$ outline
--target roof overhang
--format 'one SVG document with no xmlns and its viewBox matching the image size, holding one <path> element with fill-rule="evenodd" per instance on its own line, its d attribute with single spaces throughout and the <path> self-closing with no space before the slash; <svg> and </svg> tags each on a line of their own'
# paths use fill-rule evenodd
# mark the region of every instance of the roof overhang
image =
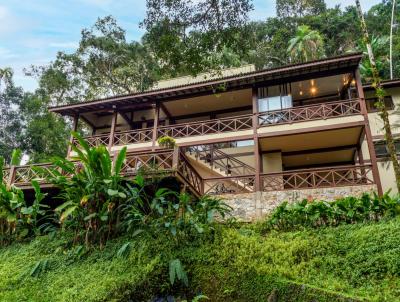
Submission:
<svg viewBox="0 0 400 302">
<path fill-rule="evenodd" d="M 390 80 L 385 80 L 381 82 L 381 85 L 385 88 L 389 88 L 400 87 L 400 79 L 394 79 Z M 367 91 L 375 89 L 374 88 L 372 85 L 372 83 L 368 83 L 364 85 L 363 84 L 363 89 Z"/>
<path fill-rule="evenodd" d="M 226 91 L 241 89 L 272 83 L 277 84 L 281 82 L 293 81 L 336 74 L 353 71 L 357 68 L 362 57 L 361 53 L 354 53 L 341 56 L 328 58 L 299 64 L 295 64 L 269 69 L 254 71 L 237 75 L 231 76 L 168 88 L 159 89 L 112 97 L 74 104 L 49 108 L 50 111 L 64 115 L 74 116 L 86 112 L 100 111 L 119 110 L 143 106 L 144 103 L 150 103 L 162 100 L 188 98 L 213 93 L 218 86 L 222 84 Z"/>
</svg>

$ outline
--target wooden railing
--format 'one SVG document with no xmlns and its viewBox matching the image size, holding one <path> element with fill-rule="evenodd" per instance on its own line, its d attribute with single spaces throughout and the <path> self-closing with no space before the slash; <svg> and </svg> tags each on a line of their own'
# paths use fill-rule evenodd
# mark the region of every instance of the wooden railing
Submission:
<svg viewBox="0 0 400 302">
<path fill-rule="evenodd" d="M 172 171 L 176 165 L 174 162 L 174 154 L 173 150 L 161 150 L 159 151 L 143 153 L 128 153 L 124 164 L 122 168 L 121 173 L 126 176 L 136 175 L 140 170 L 144 173 L 163 173 Z"/>
<path fill-rule="evenodd" d="M 372 165 L 363 165 L 361 166 L 347 166 L 327 168 L 310 169 L 289 171 L 285 172 L 271 173 L 261 175 L 261 189 L 264 191 L 274 191 L 300 189 L 307 189 L 327 187 L 348 186 L 371 184 L 374 183 L 372 176 Z"/>
<path fill-rule="evenodd" d="M 118 146 L 155 141 L 158 137 L 169 136 L 176 139 L 181 138 L 242 131 L 251 129 L 253 126 L 253 114 L 247 114 L 238 116 L 195 122 L 184 123 L 158 127 L 156 132 L 153 128 L 148 128 L 116 132 L 113 137 L 113 145 Z M 295 107 L 258 113 L 258 127 L 280 124 L 284 124 L 323 119 L 361 114 L 361 107 L 359 98 L 354 100 L 350 100 L 322 103 L 311 105 Z M 109 145 L 110 141 L 110 133 L 85 137 L 90 146 Z M 156 135 L 155 139 L 152 135 Z M 75 145 L 77 140 L 74 140 Z"/>
<path fill-rule="evenodd" d="M 259 126 L 266 126 L 270 125 L 291 123 L 314 120 L 354 115 L 361 113 L 360 99 L 354 100 L 340 101 L 323 103 L 313 105 L 303 106 L 264 112 L 258 113 L 258 120 Z"/>
<path fill-rule="evenodd" d="M 256 179 L 256 175 L 242 175 L 240 176 L 214 177 L 210 178 L 203 178 L 203 189 L 204 187 L 203 193 L 212 195 L 233 194 L 254 192 L 255 177 Z"/>
<path fill-rule="evenodd" d="M 196 122 L 172 125 L 160 127 L 157 130 L 157 137 L 168 136 L 175 138 L 181 138 L 194 136 L 198 136 L 228 132 L 235 132 L 243 130 L 247 130 L 252 128 L 252 115 L 242 115 L 233 117 L 218 119 Z"/>
<path fill-rule="evenodd" d="M 194 191 L 199 193 L 203 193 L 204 190 L 203 185 L 203 180 L 201 176 L 190 163 L 183 152 L 179 150 L 179 159 L 177 165 L 177 171 L 178 175 L 182 178 L 182 180 L 186 182 Z"/>
<path fill-rule="evenodd" d="M 84 137 L 85 141 L 86 140 L 90 147 L 96 147 L 102 145 L 108 146 L 110 138 L 110 134 L 106 133 L 107 134 L 101 134 L 97 135 L 89 136 Z M 77 146 L 78 142 L 76 139 L 73 139 L 73 144 Z"/>
<path fill-rule="evenodd" d="M 218 168 L 224 172 L 226 176 L 231 176 L 250 175 L 255 173 L 255 169 L 249 165 L 238 159 L 233 155 L 228 154 L 224 152 L 218 148 L 214 145 L 202 145 L 200 146 L 195 146 L 189 147 L 185 150 L 190 154 L 193 155 L 196 159 L 201 160 L 209 164 L 213 169 L 214 167 Z"/>
<path fill-rule="evenodd" d="M 114 135 L 114 145 L 120 146 L 123 145 L 127 145 L 131 144 L 148 142 L 152 141 L 153 129 L 151 128 L 147 128 L 143 129 L 133 130 L 129 131 L 117 132 Z"/>
</svg>

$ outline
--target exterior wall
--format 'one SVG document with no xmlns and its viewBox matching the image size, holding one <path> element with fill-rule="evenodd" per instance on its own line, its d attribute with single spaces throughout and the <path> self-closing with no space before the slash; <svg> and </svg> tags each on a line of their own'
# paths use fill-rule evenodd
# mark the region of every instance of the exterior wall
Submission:
<svg viewBox="0 0 400 302">
<path fill-rule="evenodd" d="M 392 165 L 390 161 L 379 161 L 378 164 L 379 173 L 382 184 L 383 193 L 389 190 L 391 190 L 392 195 L 397 193 L 397 188 Z M 394 110 L 389 111 L 389 116 L 390 122 L 392 126 L 392 130 L 393 134 L 400 134 L 400 127 L 396 126 L 400 124 L 400 115 L 395 112 L 400 110 L 400 87 L 396 88 L 385 89 L 388 95 L 392 96 L 393 102 L 395 106 Z M 373 136 L 380 136 L 384 135 L 383 124 L 377 112 L 373 112 L 368 114 L 372 135 Z M 362 151 L 364 155 L 364 159 L 369 160 L 370 158 L 366 141 L 364 141 L 362 147 Z M 367 98 L 374 97 L 374 92 L 368 91 L 365 96 Z"/>
<path fill-rule="evenodd" d="M 400 109 L 400 87 L 398 88 L 394 88 L 386 89 L 386 93 L 392 97 L 395 106 L 394 110 L 389 111 L 390 116 L 389 117 L 391 125 L 393 126 L 400 123 L 400 115 L 395 112 Z M 379 116 L 377 112 L 373 112 L 368 114 L 371 130 L 373 136 L 382 135 L 384 134 L 382 121 Z M 392 127 L 392 132 L 395 134 L 400 134 L 400 127 Z M 366 98 L 373 97 L 374 93 L 370 91 L 366 93 Z"/>
<path fill-rule="evenodd" d="M 271 153 L 264 153 L 262 156 L 262 171 L 265 173 L 281 172 L 282 170 L 282 153 L 280 152 L 273 152 Z"/>
<path fill-rule="evenodd" d="M 222 198 L 229 205 L 233 208 L 232 216 L 242 221 L 253 221 L 265 218 L 272 210 L 285 201 L 292 203 L 296 201 L 304 199 L 332 201 L 336 199 L 348 196 L 361 196 L 363 193 L 368 192 L 376 191 L 376 185 L 362 185 L 360 186 L 352 186 L 328 188 L 307 189 L 301 190 L 274 191 L 270 192 L 262 192 L 222 195 L 218 197 Z"/>
<path fill-rule="evenodd" d="M 364 120 L 363 115 L 354 115 L 356 116 L 351 116 L 331 118 L 324 120 L 320 120 L 306 121 L 297 123 L 287 124 L 275 125 L 271 125 L 267 127 L 261 127 L 258 129 L 258 133 L 261 134 L 280 133 L 278 132 L 298 130 L 310 128 L 319 128 L 329 126 L 337 125 L 342 123 L 363 122 Z"/>
</svg>

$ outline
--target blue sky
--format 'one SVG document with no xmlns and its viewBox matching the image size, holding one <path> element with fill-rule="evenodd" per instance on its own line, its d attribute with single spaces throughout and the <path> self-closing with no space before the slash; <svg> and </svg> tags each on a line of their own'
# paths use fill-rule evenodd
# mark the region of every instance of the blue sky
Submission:
<svg viewBox="0 0 400 302">
<path fill-rule="evenodd" d="M 110 14 L 117 18 L 118 23 L 127 31 L 128 40 L 139 40 L 144 31 L 138 27 L 145 14 L 145 0 L 0 0 L 0 67 L 13 67 L 15 74 L 15 83 L 22 86 L 27 90 L 32 90 L 37 87 L 36 80 L 23 75 L 23 68 L 32 65 L 44 65 L 54 59 L 57 51 L 72 52 L 77 46 L 80 36 L 81 29 L 93 25 L 96 19 Z M 255 9 L 250 16 L 252 20 L 263 20 L 275 14 L 275 0 L 254 0 Z M 339 4 L 343 7 L 354 4 L 354 0 L 339 1 L 335 0 L 325 0 L 329 7 Z M 379 0 L 360 0 L 364 10 L 380 2 Z"/>
</svg>

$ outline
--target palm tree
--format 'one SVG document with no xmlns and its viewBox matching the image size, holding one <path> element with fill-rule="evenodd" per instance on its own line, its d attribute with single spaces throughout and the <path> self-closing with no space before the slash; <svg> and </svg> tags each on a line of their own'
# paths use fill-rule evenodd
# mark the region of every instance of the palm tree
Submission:
<svg viewBox="0 0 400 302">
<path fill-rule="evenodd" d="M 320 33 L 316 30 L 312 30 L 309 26 L 305 25 L 301 25 L 297 27 L 296 36 L 292 38 L 289 42 L 289 46 L 287 50 L 288 53 L 292 62 L 306 62 L 306 61 L 318 59 L 324 56 L 324 43 L 323 38 Z"/>
<path fill-rule="evenodd" d="M 370 40 L 371 47 L 375 57 L 376 67 L 379 71 L 386 69 L 389 62 L 389 58 L 387 54 L 387 45 L 390 39 L 386 36 L 377 37 L 373 35 Z M 356 49 L 363 52 L 364 57 L 360 65 L 360 70 L 362 78 L 367 82 L 373 82 L 373 74 L 370 62 L 368 58 L 368 50 L 364 42 L 361 47 Z"/>
<path fill-rule="evenodd" d="M 384 102 L 385 92 L 381 84 L 381 80 L 380 78 L 376 60 L 375 59 L 372 45 L 369 36 L 366 24 L 359 0 L 356 0 L 356 5 L 358 14 L 360 19 L 363 36 L 363 41 L 367 49 L 372 75 L 373 80 L 372 85 L 375 89 L 376 96 L 378 100 L 376 104 L 379 111 L 379 115 L 383 122 L 385 134 L 385 139 L 387 144 L 388 150 L 392 163 L 397 185 L 398 192 L 400 192 L 400 166 L 397 157 L 396 150 L 389 120 L 389 116 Z"/>
<path fill-rule="evenodd" d="M 7 67 L 3 68 L 0 68 L 0 89 L 1 87 L 1 82 L 2 82 L 7 86 L 11 85 L 12 83 L 13 72 L 11 68 Z"/>
</svg>

